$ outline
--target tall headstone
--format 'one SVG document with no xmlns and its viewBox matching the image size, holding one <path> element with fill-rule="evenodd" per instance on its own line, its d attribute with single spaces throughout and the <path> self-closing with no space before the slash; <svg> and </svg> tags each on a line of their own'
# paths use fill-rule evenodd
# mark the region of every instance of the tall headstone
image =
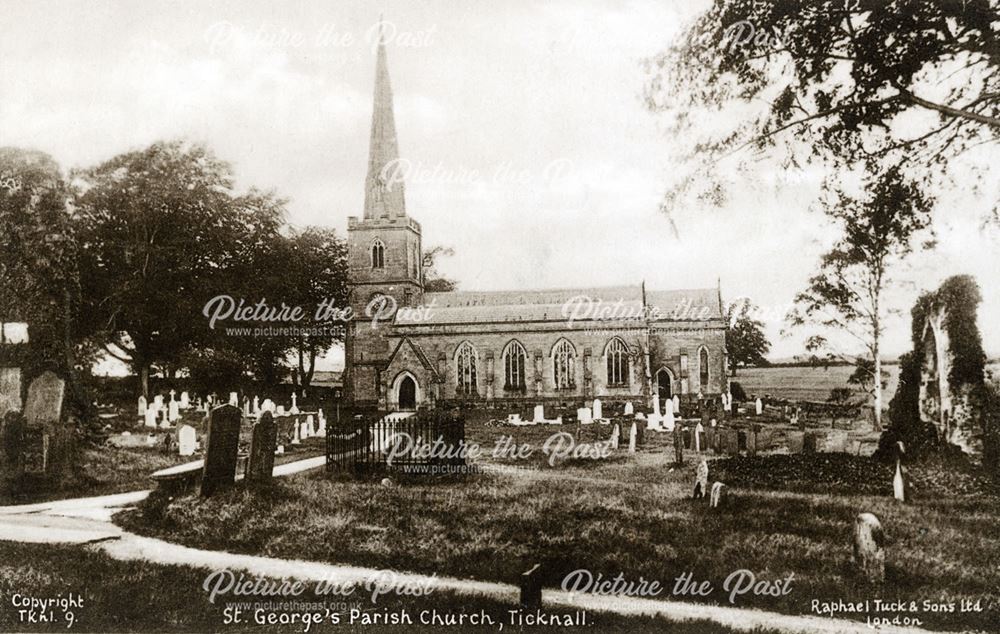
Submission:
<svg viewBox="0 0 1000 634">
<path fill-rule="evenodd" d="M 253 401 L 252 414 L 255 416 L 259 416 L 261 412 L 260 403 L 259 397 L 255 395 Z"/>
<path fill-rule="evenodd" d="M 51 429 L 59 423 L 65 388 L 65 382 L 51 371 L 47 371 L 34 379 L 29 386 L 24 411 L 26 423 L 29 427 L 39 426 Z"/>
<path fill-rule="evenodd" d="M 613 429 L 611 437 L 611 448 L 615 450 L 619 449 L 620 433 L 620 425 L 617 423 L 615 423 Z"/>
<path fill-rule="evenodd" d="M 157 425 L 158 410 L 156 409 L 155 405 L 151 405 L 146 409 L 144 421 L 144 426 L 151 428 L 155 428 Z"/>
<path fill-rule="evenodd" d="M 629 453 L 635 453 L 636 449 L 637 431 L 637 426 L 634 420 L 630 428 L 629 445 Z"/>
<path fill-rule="evenodd" d="M 179 406 L 179 402 L 172 399 L 171 400 L 168 405 L 168 421 L 171 423 L 178 421 L 180 419 Z"/>
<path fill-rule="evenodd" d="M 50 447 L 57 442 L 65 389 L 65 382 L 51 371 L 47 371 L 34 379 L 29 386 L 24 408 L 25 428 L 23 436 L 22 455 L 25 473 L 44 473 L 50 469 Z"/>
<path fill-rule="evenodd" d="M 634 408 L 632 403 L 633 402 L 629 401 L 624 404 L 624 416 L 632 416 L 634 413 Z"/>
<path fill-rule="evenodd" d="M 248 482 L 259 483 L 265 483 L 271 481 L 274 463 L 274 457 L 277 446 L 277 426 L 270 412 L 263 413 L 259 420 L 254 426 L 252 432 L 251 447 L 246 478 Z"/>
<path fill-rule="evenodd" d="M 665 408 L 666 410 L 664 418 L 664 426 L 668 432 L 672 432 L 675 427 L 675 418 L 673 401 L 668 399 L 665 404 Z"/>
<path fill-rule="evenodd" d="M 675 415 L 680 415 L 680 401 L 679 396 L 675 394 L 672 398 L 673 408 Z"/>
<path fill-rule="evenodd" d="M 230 392 L 229 397 L 229 404 L 238 407 L 239 403 L 239 397 L 237 392 Z"/>
<path fill-rule="evenodd" d="M 197 434 L 195 428 L 189 425 L 182 425 L 178 431 L 178 447 L 180 456 L 192 456 L 196 450 L 197 440 Z"/>
<path fill-rule="evenodd" d="M 208 496 L 220 489 L 233 484 L 235 480 L 240 428 L 242 416 L 238 407 L 227 404 L 212 410 L 210 417 L 201 490 L 201 496 Z"/>
<path fill-rule="evenodd" d="M 537 423 L 544 422 L 545 419 L 544 414 L 544 406 L 540 404 L 535 405 L 533 412 L 533 422 Z"/>
<path fill-rule="evenodd" d="M 694 432 L 694 436 L 693 440 L 694 448 L 697 453 L 700 453 L 702 449 L 702 436 L 704 433 L 704 427 L 699 421 L 695 427 Z"/>
<path fill-rule="evenodd" d="M 137 408 L 137 415 L 140 419 L 144 419 L 146 414 L 147 406 L 147 400 L 145 396 L 141 395 L 138 397 Z"/>
<path fill-rule="evenodd" d="M 14 411 L 20 412 L 22 410 L 21 387 L 21 369 L 17 367 L 2 367 L 0 370 L 0 421 L 7 412 Z"/>
<path fill-rule="evenodd" d="M 880 584 L 884 582 L 885 572 L 884 533 L 878 518 L 870 513 L 860 513 L 856 519 L 854 529 L 853 560 L 859 574 L 869 583 Z"/>
<path fill-rule="evenodd" d="M 708 493 L 708 481 L 709 469 L 707 461 L 703 459 L 699 464 L 696 474 L 696 478 L 692 498 L 704 498 Z"/>
<path fill-rule="evenodd" d="M 157 394 L 154 397 L 153 405 L 156 410 L 158 414 L 161 409 L 162 409 L 164 404 L 162 395 Z"/>
<path fill-rule="evenodd" d="M 672 434 L 674 449 L 674 463 L 678 465 L 683 464 L 684 460 L 683 454 L 684 448 L 683 435 L 682 430 L 680 425 L 676 425 L 673 430 Z"/>
<path fill-rule="evenodd" d="M 180 409 L 188 409 L 190 406 L 190 396 L 188 391 L 182 391 L 180 398 Z"/>
<path fill-rule="evenodd" d="M 598 419 L 603 419 L 602 403 L 600 399 L 594 399 L 593 404 L 593 418 Z"/>
<path fill-rule="evenodd" d="M 762 400 L 758 397 L 755 402 L 755 412 L 757 416 L 761 416 L 763 412 L 763 405 Z"/>
</svg>

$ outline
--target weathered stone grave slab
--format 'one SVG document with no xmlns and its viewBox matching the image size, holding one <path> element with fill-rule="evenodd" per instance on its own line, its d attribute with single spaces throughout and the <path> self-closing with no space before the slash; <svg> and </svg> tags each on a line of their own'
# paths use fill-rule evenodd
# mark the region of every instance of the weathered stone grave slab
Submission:
<svg viewBox="0 0 1000 634">
<path fill-rule="evenodd" d="M 239 436 L 242 414 L 238 407 L 227 404 L 212 410 L 209 421 L 203 475 L 201 487 L 201 496 L 208 496 L 220 489 L 232 485 L 235 481 Z"/>
<path fill-rule="evenodd" d="M 28 390 L 27 399 L 24 410 L 26 422 L 29 427 L 43 427 L 48 433 L 58 424 L 62 409 L 65 387 L 65 382 L 51 371 L 47 371 L 30 382 Z"/>
<path fill-rule="evenodd" d="M 277 443 L 277 425 L 269 411 L 261 415 L 260 420 L 253 426 L 249 463 L 246 478 L 249 483 L 268 483 L 272 478 L 274 459 Z"/>
<path fill-rule="evenodd" d="M 788 453 L 795 454 L 802 453 L 804 449 L 804 443 L 805 433 L 800 431 L 792 431 L 787 434 Z"/>
<path fill-rule="evenodd" d="M 21 384 L 21 372 L 20 368 L 12 367 L 2 367 L 0 370 L 0 420 L 8 411 L 22 411 Z"/>
</svg>

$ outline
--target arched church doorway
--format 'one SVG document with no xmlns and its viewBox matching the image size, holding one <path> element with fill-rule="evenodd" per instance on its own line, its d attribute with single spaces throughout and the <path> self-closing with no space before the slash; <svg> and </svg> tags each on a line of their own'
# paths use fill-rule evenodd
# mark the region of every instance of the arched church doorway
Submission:
<svg viewBox="0 0 1000 634">
<path fill-rule="evenodd" d="M 399 383 L 398 392 L 398 406 L 400 410 L 411 411 L 416 409 L 416 384 L 413 378 L 409 376 L 404 376 Z"/>
</svg>

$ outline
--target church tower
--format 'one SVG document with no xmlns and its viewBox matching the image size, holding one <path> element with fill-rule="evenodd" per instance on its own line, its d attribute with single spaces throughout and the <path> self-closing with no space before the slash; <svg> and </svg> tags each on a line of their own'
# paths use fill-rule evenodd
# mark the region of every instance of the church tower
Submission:
<svg viewBox="0 0 1000 634">
<path fill-rule="evenodd" d="M 391 353 L 387 325 L 393 308 L 419 305 L 423 300 L 421 229 L 419 223 L 406 214 L 403 176 L 406 171 L 400 163 L 384 37 L 380 29 L 377 51 L 372 121 L 363 218 L 348 217 L 348 271 L 350 287 L 350 303 L 355 316 L 349 326 L 345 342 L 345 386 L 348 399 L 359 404 L 378 401 L 379 371 Z M 380 323 L 372 324 L 373 310 Z"/>
</svg>

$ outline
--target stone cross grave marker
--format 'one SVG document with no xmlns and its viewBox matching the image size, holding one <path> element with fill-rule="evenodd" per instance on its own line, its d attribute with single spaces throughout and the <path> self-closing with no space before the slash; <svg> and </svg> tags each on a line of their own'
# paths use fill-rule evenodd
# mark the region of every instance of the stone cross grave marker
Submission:
<svg viewBox="0 0 1000 634">
<path fill-rule="evenodd" d="M 235 480 L 240 429 L 242 417 L 238 407 L 226 404 L 211 411 L 209 423 L 201 489 L 201 496 L 208 496 L 220 489 L 233 484 Z"/>
<path fill-rule="evenodd" d="M 870 583 L 881 584 L 885 577 L 885 568 L 884 537 L 883 530 L 877 517 L 870 513 L 860 513 L 856 519 L 854 529 L 853 560 L 859 574 Z"/>
<path fill-rule="evenodd" d="M 251 445 L 246 481 L 253 483 L 268 483 L 272 478 L 275 452 L 277 447 L 277 425 L 274 421 L 272 416 L 269 412 L 261 415 L 260 419 L 253 427 Z"/>
<path fill-rule="evenodd" d="M 180 456 L 192 456 L 195 451 L 197 443 L 197 434 L 195 428 L 189 425 L 182 425 L 178 432 L 178 447 Z"/>
</svg>

